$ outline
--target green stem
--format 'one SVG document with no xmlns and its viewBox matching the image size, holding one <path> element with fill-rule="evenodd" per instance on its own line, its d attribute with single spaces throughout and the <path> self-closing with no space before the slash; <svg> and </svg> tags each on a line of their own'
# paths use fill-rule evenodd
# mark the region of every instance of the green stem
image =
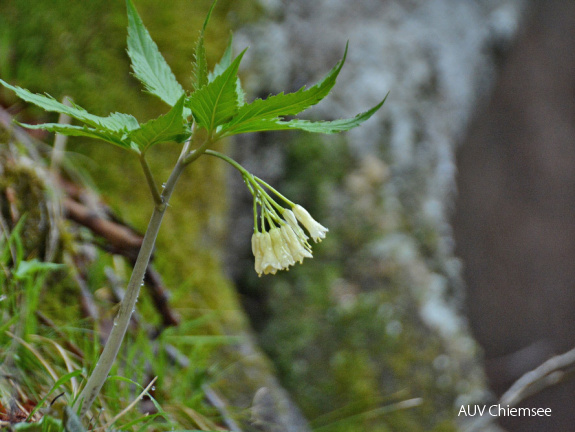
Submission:
<svg viewBox="0 0 575 432">
<path fill-rule="evenodd" d="M 268 198 L 280 212 L 284 209 L 275 202 L 261 185 L 263 185 L 277 196 L 284 201 L 291 207 L 295 206 L 295 204 L 280 193 L 274 188 L 266 182 L 250 173 L 237 162 L 224 154 L 211 150 L 205 150 L 205 154 L 217 157 L 227 162 L 239 171 L 245 179 L 251 183 L 262 195 Z"/>
<path fill-rule="evenodd" d="M 155 204 L 158 205 L 162 203 L 162 198 L 158 189 L 152 173 L 148 164 L 145 158 L 145 154 L 141 153 L 139 156 L 140 162 L 144 172 L 148 186 L 152 195 Z"/>
<path fill-rule="evenodd" d="M 212 140 L 208 138 L 202 143 L 198 149 L 194 150 L 188 154 L 183 157 L 183 161 L 184 165 L 187 165 L 193 162 L 202 155 L 208 151 L 208 146 L 214 142 Z"/>
<path fill-rule="evenodd" d="M 74 411 L 79 413 L 81 417 L 89 410 L 105 382 L 116 358 L 124 337 L 137 301 L 139 293 L 161 224 L 165 212 L 172 193 L 177 182 L 186 165 L 184 157 L 180 156 L 165 186 L 161 195 L 159 195 L 138 255 L 136 262 L 117 315 L 116 315 L 112 329 L 101 355 L 94 369 L 88 379 L 82 391 L 76 400 L 73 407 Z"/>
</svg>

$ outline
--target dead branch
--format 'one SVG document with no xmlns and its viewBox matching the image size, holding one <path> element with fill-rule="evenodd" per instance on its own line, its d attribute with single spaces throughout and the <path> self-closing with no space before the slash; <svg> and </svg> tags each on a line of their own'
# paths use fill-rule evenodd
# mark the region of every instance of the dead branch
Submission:
<svg viewBox="0 0 575 432">
<path fill-rule="evenodd" d="M 527 398 L 549 387 L 560 383 L 567 374 L 567 369 L 575 366 L 575 347 L 566 353 L 552 357 L 536 368 L 526 373 L 513 383 L 509 389 L 503 394 L 499 400 L 499 404 L 505 406 L 514 407 Z M 483 431 L 485 427 L 495 420 L 499 416 L 490 414 L 479 417 L 465 428 L 465 432 L 478 432 Z"/>
</svg>

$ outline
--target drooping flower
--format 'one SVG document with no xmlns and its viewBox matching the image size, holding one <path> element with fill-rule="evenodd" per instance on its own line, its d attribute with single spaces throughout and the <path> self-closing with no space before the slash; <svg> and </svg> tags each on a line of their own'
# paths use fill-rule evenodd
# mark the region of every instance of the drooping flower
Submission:
<svg viewBox="0 0 575 432">
<path fill-rule="evenodd" d="M 273 248 L 272 241 L 269 231 L 262 234 L 260 241 L 260 249 L 263 254 L 261 264 L 259 275 L 264 274 L 275 274 L 279 270 L 283 268 L 281 264 L 275 254 Z"/>
<path fill-rule="evenodd" d="M 259 232 L 254 233 L 252 237 L 252 249 L 255 259 L 255 269 L 259 276 L 263 274 L 275 274 L 279 270 L 287 270 L 297 262 L 302 263 L 304 258 L 312 258 L 311 249 L 305 238 L 298 236 L 288 224 L 282 223 L 281 227 L 274 227 L 268 232 L 263 233 Z"/>
<path fill-rule="evenodd" d="M 307 230 L 312 238 L 316 243 L 321 241 L 329 230 L 325 227 L 320 224 L 312 218 L 310 214 L 301 206 L 296 204 L 293 208 L 293 213 L 297 219 Z"/>
<path fill-rule="evenodd" d="M 304 238 L 299 238 L 290 226 L 286 224 L 281 226 L 280 230 L 284 240 L 287 245 L 294 260 L 299 262 L 301 264 L 304 258 L 313 258 L 308 245 Z"/>
<path fill-rule="evenodd" d="M 251 241 L 252 243 L 252 251 L 254 255 L 255 259 L 255 269 L 260 277 L 263 271 L 262 266 L 263 253 L 262 244 L 261 246 L 263 234 L 259 232 L 253 234 Z"/>
<path fill-rule="evenodd" d="M 296 217 L 292 211 L 288 209 L 284 209 L 282 213 L 282 215 L 284 219 L 292 229 L 297 236 L 307 241 L 308 237 L 299 225 L 297 220 Z"/>
<path fill-rule="evenodd" d="M 308 236 L 301 226 L 305 227 L 315 242 L 321 241 L 325 236 L 328 229 L 316 222 L 304 208 L 291 202 L 277 191 L 255 176 L 246 174 L 244 179 L 254 197 L 254 233 L 252 237 L 252 249 L 255 259 L 255 269 L 259 276 L 263 274 L 276 274 L 278 270 L 287 270 L 297 262 L 302 263 L 304 258 L 312 258 L 311 246 L 308 242 Z M 269 194 L 266 189 L 270 190 L 290 206 L 292 210 L 281 207 Z"/>
<path fill-rule="evenodd" d="M 288 245 L 285 241 L 281 233 L 281 228 L 274 228 L 269 231 L 272 244 L 273 251 L 281 266 L 281 269 L 288 269 L 290 266 L 295 264 L 295 261 L 290 250 Z"/>
</svg>

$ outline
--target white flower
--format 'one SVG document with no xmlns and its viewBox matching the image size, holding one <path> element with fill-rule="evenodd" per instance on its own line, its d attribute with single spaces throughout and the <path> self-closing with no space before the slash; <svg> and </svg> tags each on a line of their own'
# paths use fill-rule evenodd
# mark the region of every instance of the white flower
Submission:
<svg viewBox="0 0 575 432">
<path fill-rule="evenodd" d="M 325 236 L 328 229 L 320 224 L 312 218 L 310 214 L 304 208 L 299 205 L 295 205 L 293 208 L 293 213 L 297 219 L 308 231 L 315 242 L 320 242 Z M 285 217 L 285 211 L 284 213 L 284 219 Z"/>
<path fill-rule="evenodd" d="M 262 271 L 264 275 L 265 274 L 275 274 L 279 270 L 283 268 L 281 264 L 275 254 L 273 248 L 272 241 L 269 231 L 262 234 L 260 241 L 260 250 L 262 254 L 262 258 L 260 270 L 258 273 L 261 277 Z"/>
<path fill-rule="evenodd" d="M 288 269 L 292 265 L 296 263 L 291 253 L 288 245 L 285 241 L 283 237 L 279 228 L 273 228 L 269 232 L 274 253 L 281 266 L 281 269 Z"/>
<path fill-rule="evenodd" d="M 302 263 L 304 258 L 313 258 L 307 236 L 299 224 L 300 223 L 308 230 L 312 238 L 317 242 L 324 238 L 328 229 L 316 222 L 303 207 L 296 205 L 292 211 L 284 208 L 282 215 L 285 221 L 279 221 L 280 227 L 274 226 L 267 232 L 255 232 L 252 237 L 252 249 L 255 259 L 255 269 L 259 276 L 263 274 L 276 274 L 278 270 L 287 270 L 297 262 Z"/>
<path fill-rule="evenodd" d="M 304 258 L 311 258 L 313 257 L 310 251 L 309 246 L 305 240 L 298 237 L 290 226 L 283 224 L 280 229 L 282 236 L 290 251 L 292 258 L 297 261 L 301 264 Z"/>
<path fill-rule="evenodd" d="M 301 238 L 307 241 L 308 237 L 298 224 L 296 217 L 292 211 L 288 209 L 284 209 L 282 213 L 282 215 L 284 219 L 292 229 L 295 234 L 300 238 Z"/>
<path fill-rule="evenodd" d="M 255 269 L 257 273 L 261 276 L 262 272 L 263 272 L 262 268 L 263 250 L 261 245 L 262 241 L 263 233 L 257 232 L 253 234 L 251 241 L 252 243 L 252 251 L 254 255 L 255 259 Z"/>
<path fill-rule="evenodd" d="M 279 270 L 288 270 L 290 266 L 294 265 L 296 261 L 302 262 L 304 258 L 312 258 L 311 250 L 305 239 L 297 236 L 291 227 L 283 223 L 280 228 L 274 227 L 268 232 L 263 233 L 259 232 L 254 233 L 252 237 L 252 249 L 255 259 L 255 269 L 259 276 L 263 274 L 275 274 Z"/>
</svg>

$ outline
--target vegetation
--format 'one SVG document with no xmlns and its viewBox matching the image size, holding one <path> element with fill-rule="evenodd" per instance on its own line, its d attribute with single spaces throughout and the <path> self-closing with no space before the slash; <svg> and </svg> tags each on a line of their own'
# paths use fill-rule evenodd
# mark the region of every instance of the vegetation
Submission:
<svg viewBox="0 0 575 432">
<path fill-rule="evenodd" d="M 44 279 L 35 278 L 55 269 L 53 264 L 24 259 L 21 234 L 17 225 L 4 231 L 7 288 L 12 290 L 10 307 L 6 312 L 7 322 L 18 327 L 21 334 L 7 333 L 18 349 L 28 348 L 35 358 L 48 372 L 54 382 L 42 400 L 31 398 L 37 402 L 32 410 L 20 409 L 30 421 L 49 396 L 62 388 L 67 402 L 61 417 L 45 414 L 40 421 L 42 429 L 64 427 L 70 430 L 83 430 L 80 421 L 97 399 L 101 407 L 130 399 L 121 391 L 128 391 L 144 379 L 143 374 L 150 362 L 153 371 L 162 370 L 162 349 L 162 340 L 168 332 L 162 332 L 155 350 L 147 337 L 135 335 L 137 350 L 123 355 L 130 367 L 128 371 L 137 379 L 117 378 L 122 383 L 115 392 L 104 393 L 106 401 L 99 394 L 112 369 L 131 320 L 164 215 L 176 184 L 186 167 L 200 158 L 208 155 L 224 160 L 239 170 L 254 199 L 254 233 L 252 244 L 258 274 L 276 273 L 311 255 L 311 249 L 300 223 L 317 243 L 328 230 L 313 220 L 305 209 L 289 200 L 261 179 L 256 177 L 214 147 L 215 143 L 221 139 L 241 133 L 296 129 L 316 133 L 336 133 L 356 127 L 373 115 L 384 102 L 351 119 L 317 122 L 296 119 L 286 120 L 285 116 L 293 116 L 322 100 L 334 85 L 345 58 L 317 85 L 289 94 L 284 93 L 247 103 L 237 75 L 240 61 L 245 51 L 233 59 L 231 39 L 223 56 L 212 72 L 208 73 L 204 35 L 215 1 L 208 13 L 196 45 L 194 58 L 193 91 L 187 94 L 177 80 L 145 28 L 132 3 L 127 0 L 129 24 L 128 49 L 134 74 L 143 84 L 146 91 L 158 97 L 171 107 L 167 113 L 141 124 L 132 114 L 115 113 L 105 117 L 92 114 L 74 103 L 61 103 L 51 97 L 33 93 L 0 79 L 0 83 L 17 94 L 20 98 L 45 110 L 67 115 L 81 122 L 82 126 L 63 123 L 21 124 L 30 129 L 39 129 L 64 135 L 93 138 L 105 141 L 134 155 L 140 164 L 153 201 L 153 212 L 130 278 L 101 355 L 95 337 L 90 357 L 85 349 L 69 349 L 56 344 L 58 354 L 65 366 L 59 375 L 51 366 L 45 355 L 26 342 L 26 338 L 36 337 L 36 325 L 31 313 L 39 303 Z M 166 142 L 182 143 L 181 152 L 166 182 L 160 187 L 148 162 L 151 148 Z M 153 426 L 174 428 L 174 420 L 150 394 L 154 379 L 133 400 L 149 397 L 155 407 L 154 413 L 130 420 L 121 427 L 130 428 L 142 425 L 149 430 L 150 424 L 160 417 L 161 421 Z M 129 404 L 125 409 L 114 405 L 111 411 L 117 414 L 98 425 L 109 429 L 131 409 Z M 20 357 L 6 350 L 7 367 L 23 371 L 32 364 L 11 365 L 9 359 Z M 76 379 L 89 364 L 93 369 L 79 389 Z M 200 422 L 205 426 L 213 423 L 206 419 Z M 77 347 L 72 337 L 67 341 Z M 9 418 L 9 424 L 19 423 Z"/>
</svg>

